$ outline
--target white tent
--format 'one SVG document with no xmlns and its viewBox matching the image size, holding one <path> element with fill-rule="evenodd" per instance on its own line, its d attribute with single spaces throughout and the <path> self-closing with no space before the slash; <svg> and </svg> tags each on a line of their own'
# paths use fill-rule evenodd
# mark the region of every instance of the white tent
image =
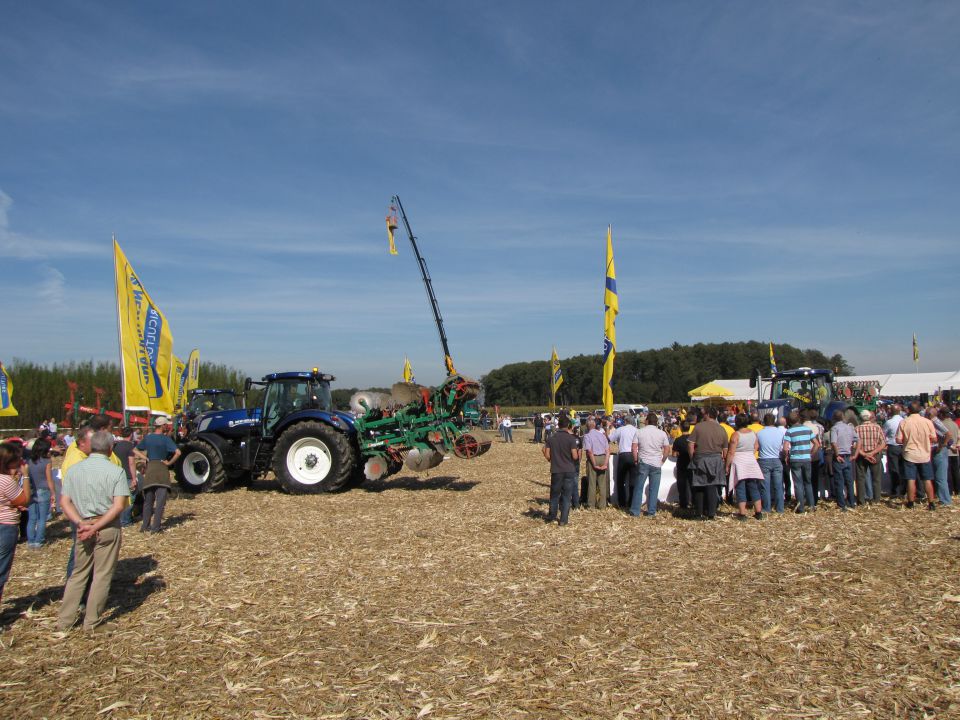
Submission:
<svg viewBox="0 0 960 720">
<path fill-rule="evenodd" d="M 757 401 L 758 397 L 757 388 L 751 388 L 749 379 L 717 379 L 712 381 L 713 383 L 731 391 L 731 394 L 724 396 L 724 399 L 735 401 Z M 762 400 L 770 398 L 770 386 L 769 382 L 765 380 L 761 385 Z M 701 397 L 692 397 L 692 401 L 699 401 L 705 399 Z"/>
<path fill-rule="evenodd" d="M 934 394 L 940 389 L 945 387 L 949 389 L 949 379 L 958 376 L 960 372 L 949 371 L 951 372 L 927 373 L 907 373 L 890 375 L 886 383 L 881 386 L 880 395 L 884 397 L 907 397 L 916 396 L 922 393 Z M 847 378 L 838 378 L 839 381 Z"/>
</svg>

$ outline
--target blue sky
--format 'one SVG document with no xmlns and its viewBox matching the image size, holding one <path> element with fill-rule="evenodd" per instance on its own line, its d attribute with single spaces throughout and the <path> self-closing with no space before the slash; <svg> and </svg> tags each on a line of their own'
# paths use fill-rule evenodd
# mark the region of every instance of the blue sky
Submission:
<svg viewBox="0 0 960 720">
<path fill-rule="evenodd" d="M 322 366 L 346 386 L 386 384 L 399 378 L 405 353 L 421 382 L 436 383 L 443 375 L 439 344 L 408 242 L 398 235 L 399 257 L 388 256 L 383 219 L 391 194 L 400 195 L 429 264 L 457 368 L 475 377 L 506 362 L 547 358 L 554 343 L 561 356 L 601 352 L 604 233 L 612 222 L 620 298 L 618 345 L 621 351 L 693 342 L 758 339 L 842 353 L 860 373 L 912 371 L 911 333 L 918 333 L 923 371 L 960 369 L 955 318 L 960 199 L 960 3 L 865 2 L 350 3 L 0 2 L 0 259 L 5 270 L 4 310 L 22 321 L 0 346 L 0 360 L 118 359 L 110 237 L 112 232 L 172 325 L 178 355 L 200 346 L 203 359 L 233 364 L 251 374 Z"/>
</svg>

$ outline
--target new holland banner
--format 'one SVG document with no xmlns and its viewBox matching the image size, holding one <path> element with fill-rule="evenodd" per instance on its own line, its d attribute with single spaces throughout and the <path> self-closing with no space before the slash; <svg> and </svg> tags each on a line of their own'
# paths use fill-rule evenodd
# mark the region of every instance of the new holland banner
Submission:
<svg viewBox="0 0 960 720">
<path fill-rule="evenodd" d="M 555 347 L 552 349 L 551 364 L 551 400 L 552 406 L 556 406 L 556 395 L 558 390 L 563 383 L 564 379 L 559 359 Z"/>
<path fill-rule="evenodd" d="M 188 357 L 187 366 L 187 376 L 186 387 L 184 393 L 185 398 L 188 396 L 190 391 L 199 388 L 199 370 L 200 358 L 199 349 L 193 349 Z"/>
<path fill-rule="evenodd" d="M 174 355 L 171 369 L 170 380 L 168 384 L 174 399 L 174 408 L 182 410 L 184 406 L 184 399 L 186 395 L 186 385 L 188 376 L 187 365 L 183 360 Z"/>
<path fill-rule="evenodd" d="M 0 364 L 0 416 L 18 416 L 18 412 L 12 402 L 13 392 L 13 385 L 12 381 L 1 361 Z"/>
<path fill-rule="evenodd" d="M 166 318 L 150 297 L 114 238 L 115 272 L 124 409 L 172 414 L 174 409 L 174 399 L 168 385 L 171 371 L 173 340 Z"/>
</svg>

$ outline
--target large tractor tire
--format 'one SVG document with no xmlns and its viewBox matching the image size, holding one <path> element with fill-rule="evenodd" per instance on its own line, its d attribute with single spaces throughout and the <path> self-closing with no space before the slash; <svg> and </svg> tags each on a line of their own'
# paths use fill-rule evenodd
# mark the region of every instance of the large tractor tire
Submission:
<svg viewBox="0 0 960 720">
<path fill-rule="evenodd" d="M 306 421 L 292 426 L 281 435 L 275 446 L 272 467 L 274 474 L 282 489 L 290 494 L 314 494 L 334 492 L 348 488 L 357 463 L 354 449 L 346 435 L 318 422 Z"/>
<path fill-rule="evenodd" d="M 186 445 L 175 467 L 177 483 L 182 490 L 193 493 L 218 491 L 223 488 L 226 480 L 226 474 L 219 453 L 211 444 L 202 440 L 196 440 Z"/>
</svg>

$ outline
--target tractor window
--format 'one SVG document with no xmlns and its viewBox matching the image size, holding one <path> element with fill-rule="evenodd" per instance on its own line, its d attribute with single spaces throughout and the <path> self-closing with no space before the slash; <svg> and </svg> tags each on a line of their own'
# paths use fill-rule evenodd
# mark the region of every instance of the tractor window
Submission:
<svg viewBox="0 0 960 720">
<path fill-rule="evenodd" d="M 309 383 L 304 379 L 277 380 L 270 384 L 266 390 L 264 406 L 264 428 L 267 434 L 271 434 L 273 429 L 282 418 L 291 413 L 309 407 L 311 394 L 309 390 Z"/>
<path fill-rule="evenodd" d="M 219 393 L 214 397 L 216 398 L 215 403 L 216 409 L 221 410 L 232 410 L 237 408 L 235 395 L 228 393 Z"/>
</svg>

